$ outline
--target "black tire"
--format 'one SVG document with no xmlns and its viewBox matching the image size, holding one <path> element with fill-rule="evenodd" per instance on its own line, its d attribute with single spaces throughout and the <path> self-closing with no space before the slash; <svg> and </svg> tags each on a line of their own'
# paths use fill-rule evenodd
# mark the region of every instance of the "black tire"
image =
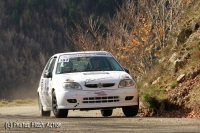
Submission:
<svg viewBox="0 0 200 133">
<path fill-rule="evenodd" d="M 43 108 L 39 94 L 38 95 L 38 104 L 40 115 L 41 116 L 45 116 L 49 117 L 51 115 L 51 111 L 44 111 Z"/>
<path fill-rule="evenodd" d="M 66 118 L 68 114 L 68 110 L 66 109 L 57 109 L 57 101 L 56 96 L 54 91 L 53 90 L 52 97 L 52 109 L 54 114 L 56 118 Z"/>
<path fill-rule="evenodd" d="M 111 110 L 101 110 L 101 112 L 102 116 L 107 117 L 107 116 L 111 116 L 113 111 L 113 109 L 109 109 Z"/>
<path fill-rule="evenodd" d="M 132 117 L 137 115 L 139 107 L 139 105 L 135 105 L 137 106 L 128 106 L 122 107 L 123 112 L 126 117 Z"/>
</svg>

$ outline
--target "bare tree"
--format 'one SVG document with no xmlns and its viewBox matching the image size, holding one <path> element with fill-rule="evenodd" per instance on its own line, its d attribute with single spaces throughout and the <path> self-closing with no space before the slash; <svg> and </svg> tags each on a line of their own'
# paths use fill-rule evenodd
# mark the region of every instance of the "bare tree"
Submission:
<svg viewBox="0 0 200 133">
<path fill-rule="evenodd" d="M 172 30 L 177 28 L 177 22 L 180 18 L 182 14 L 183 9 L 189 5 L 185 1 L 169 0 L 140 0 L 136 1 L 130 0 L 126 0 L 116 13 L 113 18 L 107 17 L 106 23 L 101 22 L 99 16 L 90 15 L 82 14 L 82 23 L 74 22 L 76 28 L 76 32 L 72 37 L 73 42 L 81 49 L 86 50 L 106 50 L 112 53 L 123 65 L 125 67 L 129 68 L 132 75 L 139 81 L 148 69 L 149 70 L 154 63 L 156 58 L 155 53 L 166 46 L 166 41 L 168 37 L 168 32 Z M 187 0 L 192 1 L 194 0 Z"/>
</svg>

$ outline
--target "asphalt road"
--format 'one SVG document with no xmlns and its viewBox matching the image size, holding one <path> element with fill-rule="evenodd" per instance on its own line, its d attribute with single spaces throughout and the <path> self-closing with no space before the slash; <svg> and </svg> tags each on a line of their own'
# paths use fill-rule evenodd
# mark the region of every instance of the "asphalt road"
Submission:
<svg viewBox="0 0 200 133">
<path fill-rule="evenodd" d="M 136 133 L 200 133 L 200 119 L 180 118 L 166 118 L 146 117 L 142 117 L 138 116 L 130 118 L 126 118 L 122 113 L 121 109 L 115 109 L 111 117 L 102 117 L 99 110 L 89 111 L 69 111 L 67 118 L 54 118 L 53 114 L 49 117 L 40 117 L 39 115 L 38 106 L 19 106 L 17 107 L 0 107 L 0 132 L 6 132 L 10 133 L 15 132 L 52 132 L 56 133 L 69 132 L 79 132 L 84 133 L 93 132 L 91 133 L 103 132 L 107 133 L 108 132 L 112 133 L 116 132 L 123 133 L 127 132 Z"/>
</svg>

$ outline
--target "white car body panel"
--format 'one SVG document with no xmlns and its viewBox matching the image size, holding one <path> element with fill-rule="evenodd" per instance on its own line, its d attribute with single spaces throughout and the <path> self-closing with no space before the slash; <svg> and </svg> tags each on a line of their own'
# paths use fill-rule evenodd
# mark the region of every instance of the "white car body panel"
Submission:
<svg viewBox="0 0 200 133">
<path fill-rule="evenodd" d="M 128 78 L 133 80 L 129 74 L 124 71 L 97 71 L 66 73 L 60 74 L 56 74 L 56 69 L 54 69 L 52 78 L 44 78 L 42 75 L 39 85 L 37 92 L 38 92 L 44 111 L 52 110 L 52 91 L 55 91 L 58 105 L 58 109 L 89 109 L 87 110 L 93 109 L 114 108 L 126 106 L 131 106 L 138 105 L 138 98 L 139 100 L 136 84 L 130 87 L 119 88 L 119 82 L 124 78 Z M 70 89 L 64 89 L 62 85 L 65 82 L 76 82 L 81 86 L 82 90 Z M 93 54 L 97 53 L 101 53 L 110 54 L 107 52 L 101 52 L 94 51 L 92 52 L 74 52 L 70 54 L 76 54 L 73 56 L 83 56 L 80 54 L 89 53 Z M 63 60 L 57 58 L 62 55 L 67 53 L 60 53 L 62 54 L 57 54 L 52 57 L 57 56 L 55 64 Z M 96 88 L 86 87 L 94 84 L 98 85 Z M 134 96 L 130 101 L 125 99 L 129 96 Z M 73 99 L 77 101 L 74 103 L 67 101 Z M 108 87 L 103 87 L 103 85 L 108 85 Z M 68 55 L 65 57 L 69 57 Z"/>
</svg>

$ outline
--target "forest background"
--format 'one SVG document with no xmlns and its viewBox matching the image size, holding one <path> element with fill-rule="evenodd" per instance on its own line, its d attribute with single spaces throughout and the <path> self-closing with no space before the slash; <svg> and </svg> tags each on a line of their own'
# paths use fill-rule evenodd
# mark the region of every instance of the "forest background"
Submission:
<svg viewBox="0 0 200 133">
<path fill-rule="evenodd" d="M 180 20 L 187 10 L 191 9 L 195 4 L 197 0 L 0 0 L 0 83 L 1 87 L 0 92 L 0 99 L 5 99 L 10 100 L 30 97 L 31 98 L 36 97 L 36 92 L 41 74 L 44 67 L 49 58 L 55 53 L 76 51 L 97 50 L 104 50 L 112 53 L 123 66 L 129 69 L 130 73 L 134 78 L 138 82 L 142 81 L 147 72 L 156 64 L 156 61 L 159 57 L 160 51 L 173 42 L 173 36 L 177 36 L 178 24 Z"/>
</svg>

